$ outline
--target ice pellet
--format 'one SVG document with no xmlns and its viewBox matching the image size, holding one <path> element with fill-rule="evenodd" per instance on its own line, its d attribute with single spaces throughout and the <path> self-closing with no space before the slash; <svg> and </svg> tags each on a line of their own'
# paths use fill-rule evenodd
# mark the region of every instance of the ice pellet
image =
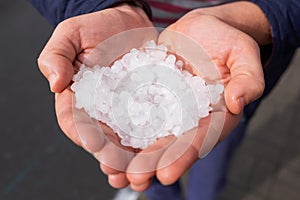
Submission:
<svg viewBox="0 0 300 200">
<path fill-rule="evenodd" d="M 212 109 L 212 105 L 218 103 L 224 90 L 224 86 L 220 84 L 208 84 L 199 76 L 194 76 L 184 69 L 184 61 L 177 59 L 175 55 L 168 53 L 167 47 L 162 44 L 158 45 L 153 41 L 148 41 L 142 49 L 133 49 L 110 66 L 99 66 L 89 67 L 82 65 L 78 73 L 74 75 L 73 80 L 74 82 L 71 87 L 75 94 L 76 102 L 76 108 L 83 108 L 89 115 L 89 116 L 106 124 L 120 137 L 122 145 L 143 149 L 147 147 L 158 139 L 172 134 L 179 137 L 188 130 L 197 126 L 200 119 L 208 116 Z"/>
</svg>

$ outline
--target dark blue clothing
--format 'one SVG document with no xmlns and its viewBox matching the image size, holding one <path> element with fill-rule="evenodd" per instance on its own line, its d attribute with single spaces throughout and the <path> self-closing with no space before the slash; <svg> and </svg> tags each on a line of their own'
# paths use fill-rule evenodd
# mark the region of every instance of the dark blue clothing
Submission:
<svg viewBox="0 0 300 200">
<path fill-rule="evenodd" d="M 60 23 L 62 21 L 68 18 L 79 15 L 93 12 L 107 8 L 119 1 L 117 0 L 29 0 L 33 5 L 52 25 L 56 25 Z"/>
<path fill-rule="evenodd" d="M 251 0 L 250 1 L 258 5 L 262 10 L 265 14 L 271 26 L 273 44 L 269 51 L 271 51 L 270 56 L 268 60 L 264 66 L 264 70 L 266 86 L 264 96 L 269 93 L 280 77 L 288 66 L 293 56 L 295 51 L 300 45 L 300 0 Z M 262 49 L 262 53 L 266 53 L 263 48 Z"/>
<path fill-rule="evenodd" d="M 110 7 L 117 3 L 126 2 L 121 0 L 28 0 L 51 24 L 55 26 L 64 20 L 68 18 L 97 11 L 105 9 Z M 145 9 L 143 10 L 150 10 L 150 7 L 146 3 L 146 2 L 142 0 L 138 0 L 137 2 L 142 5 Z M 151 17 L 150 13 L 146 12 L 150 18 Z"/>
</svg>

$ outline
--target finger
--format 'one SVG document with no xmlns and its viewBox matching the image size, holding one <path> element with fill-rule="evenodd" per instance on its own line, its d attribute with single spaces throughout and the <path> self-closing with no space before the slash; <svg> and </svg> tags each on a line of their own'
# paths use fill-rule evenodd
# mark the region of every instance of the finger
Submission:
<svg viewBox="0 0 300 200">
<path fill-rule="evenodd" d="M 187 171 L 198 158 L 198 152 L 194 147 L 190 146 L 184 153 L 184 154 L 171 164 L 164 168 L 161 168 L 157 171 L 156 175 L 158 179 L 162 184 L 167 185 L 173 184 L 175 182 Z M 173 150 L 166 152 L 166 153 L 162 159 L 165 159 L 165 157 L 171 157 L 172 151 L 176 150 L 174 148 Z M 177 153 L 175 152 L 173 152 L 173 153 Z"/>
<path fill-rule="evenodd" d="M 80 146 L 82 146 L 82 144 L 77 131 L 75 127 L 75 124 L 73 116 L 72 94 L 72 90 L 67 89 L 60 93 L 55 95 L 55 107 L 58 123 L 64 133 L 76 144 Z"/>
<path fill-rule="evenodd" d="M 150 179 L 148 180 L 142 184 L 138 185 L 134 184 L 131 183 L 130 185 L 131 189 L 136 191 L 138 192 L 142 192 L 149 188 L 151 184 L 152 180 L 153 179 Z"/>
<path fill-rule="evenodd" d="M 143 183 L 147 182 L 152 179 L 153 175 L 154 177 L 156 172 L 157 166 L 157 164 L 165 150 L 169 147 L 172 142 L 174 142 L 174 136 L 167 136 L 169 137 L 161 138 L 146 149 L 143 150 L 136 155 L 131 161 L 127 169 L 127 177 L 129 181 L 133 184 L 138 185 L 145 184 Z"/>
<path fill-rule="evenodd" d="M 152 178 L 156 175 L 156 171 L 150 171 L 152 172 L 147 172 L 140 174 L 134 173 L 136 174 L 131 173 L 130 175 L 126 174 L 127 179 L 128 179 L 132 186 L 140 187 L 140 186 L 145 184 L 151 182 Z"/>
<path fill-rule="evenodd" d="M 56 92 L 60 92 L 67 87 L 71 80 L 74 73 L 73 66 L 72 64 L 75 59 L 77 53 L 81 51 L 79 46 L 80 40 L 79 34 L 77 33 L 75 25 L 72 27 L 68 20 L 59 25 L 53 33 L 53 34 L 38 58 L 38 64 L 41 71 L 46 78 L 49 82 L 51 91 Z"/>
<path fill-rule="evenodd" d="M 102 163 L 100 163 L 100 168 L 103 173 L 107 175 L 111 175 L 120 173 L 121 171 L 114 168 L 112 168 Z"/>
<path fill-rule="evenodd" d="M 101 150 L 105 143 L 105 139 L 104 134 L 101 128 L 96 121 L 90 118 L 85 111 L 76 109 L 73 102 L 74 94 L 70 89 L 65 89 L 62 93 L 56 94 L 56 111 L 58 122 L 60 126 L 63 131 L 72 141 L 81 146 L 91 153 L 96 152 Z"/>
<path fill-rule="evenodd" d="M 199 127 L 190 130 L 180 137 L 165 151 L 160 160 L 157 167 L 157 171 L 156 175 L 162 184 L 167 185 L 171 184 L 178 180 L 198 158 L 199 154 L 199 150 L 206 134 L 201 133 L 207 131 L 208 123 L 199 123 Z"/>
<path fill-rule="evenodd" d="M 244 43 L 238 43 L 236 48 L 233 48 L 228 60 L 227 65 L 229 67 L 231 75 L 231 79 L 225 89 L 225 98 L 226 104 L 228 108 L 232 113 L 237 114 L 241 112 L 244 106 L 257 99 L 262 95 L 265 86 L 263 73 L 258 46 L 253 39 L 242 36 L 240 37 L 244 37 L 241 41 Z"/>
<path fill-rule="evenodd" d="M 127 167 L 131 160 L 134 156 L 134 153 L 127 150 L 123 149 L 115 144 L 108 140 L 108 141 L 102 149 L 98 152 L 94 153 L 94 157 L 101 163 L 101 169 L 103 168 L 104 169 L 104 173 L 109 174 L 113 174 L 126 171 Z"/>
<path fill-rule="evenodd" d="M 126 175 L 125 173 L 120 173 L 116 174 L 108 175 L 108 181 L 111 186 L 115 188 L 123 188 L 129 185 L 129 181 L 127 180 Z"/>
</svg>

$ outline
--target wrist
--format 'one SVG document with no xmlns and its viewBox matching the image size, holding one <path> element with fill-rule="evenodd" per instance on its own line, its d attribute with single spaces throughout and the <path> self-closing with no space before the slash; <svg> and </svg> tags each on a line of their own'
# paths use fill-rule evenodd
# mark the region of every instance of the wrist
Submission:
<svg viewBox="0 0 300 200">
<path fill-rule="evenodd" d="M 199 12 L 199 14 L 212 15 L 218 18 L 228 24 L 246 33 L 252 37 L 260 45 L 266 45 L 272 43 L 272 39 L 271 28 L 269 23 L 265 15 L 261 9 L 255 4 L 250 2 L 245 1 L 236 2 L 222 5 L 221 6 L 217 6 L 200 9 L 195 10 L 195 12 Z"/>
<path fill-rule="evenodd" d="M 112 5 L 111 7 L 118 7 L 123 6 L 128 8 L 129 5 L 133 10 L 134 10 L 144 17 L 145 19 L 145 16 L 148 17 L 149 20 L 152 21 L 152 12 L 150 7 L 145 1 L 141 0 L 120 0 L 120 1 Z"/>
<path fill-rule="evenodd" d="M 132 16 L 135 21 L 135 23 L 142 24 L 145 26 L 153 26 L 151 22 L 149 17 L 142 7 L 135 5 L 128 4 L 127 2 L 123 2 L 116 5 L 112 8 L 110 9 L 115 9 L 127 15 Z"/>
</svg>

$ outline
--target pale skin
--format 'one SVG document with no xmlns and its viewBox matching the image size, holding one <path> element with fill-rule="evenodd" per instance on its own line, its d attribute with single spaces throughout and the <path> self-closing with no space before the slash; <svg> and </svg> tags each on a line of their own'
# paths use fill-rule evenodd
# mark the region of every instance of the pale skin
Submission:
<svg viewBox="0 0 300 200">
<path fill-rule="evenodd" d="M 225 85 L 225 100 L 227 108 L 224 127 L 219 141 L 225 138 L 236 125 L 239 120 L 244 106 L 260 97 L 264 89 L 264 81 L 262 68 L 260 60 L 258 44 L 271 44 L 271 36 L 269 24 L 261 10 L 254 4 L 247 2 L 238 2 L 221 6 L 203 9 L 197 9 L 189 13 L 170 26 L 159 37 L 160 42 L 172 37 L 172 30 L 188 36 L 202 46 L 221 72 L 222 80 Z M 39 57 L 38 64 L 45 77 L 49 80 L 52 91 L 56 93 L 56 111 L 59 124 L 66 135 L 76 144 L 82 146 L 82 142 L 78 135 L 73 118 L 72 101 L 72 93 L 68 87 L 74 73 L 73 67 L 82 63 L 86 55 L 93 50 L 98 43 L 114 34 L 130 29 L 144 27 L 152 27 L 151 23 L 143 11 L 139 8 L 126 5 L 120 5 L 118 7 L 73 18 L 62 22 L 56 29 Z M 198 158 L 201 145 L 203 141 L 203 132 L 207 127 L 208 118 L 199 123 L 199 129 L 190 146 L 182 155 L 169 165 L 163 167 L 159 164 L 166 162 L 179 145 L 184 144 L 192 134 L 187 133 L 163 151 L 155 156 L 147 159 L 147 163 L 154 166 L 154 170 L 146 172 L 139 167 L 146 159 L 138 154 L 134 157 L 120 155 L 119 151 L 113 149 L 110 140 L 104 140 L 97 148 L 96 159 L 105 161 L 110 158 L 119 159 L 123 170 L 112 168 L 104 163 L 100 164 L 102 171 L 107 174 L 110 185 L 116 188 L 120 188 L 130 185 L 135 191 L 143 191 L 150 186 L 152 178 L 156 176 L 164 184 L 171 184 L 180 178 Z M 151 151 L 159 148 L 173 138 L 169 137 L 160 140 L 141 152 L 140 153 Z M 115 138 L 115 134 L 105 127 L 104 132 L 111 138 Z M 81 123 L 88 123 L 86 117 L 81 117 Z M 119 24 L 109 29 L 104 27 L 111 27 L 112 22 Z M 172 45 L 177 45 L 175 40 Z"/>
</svg>

